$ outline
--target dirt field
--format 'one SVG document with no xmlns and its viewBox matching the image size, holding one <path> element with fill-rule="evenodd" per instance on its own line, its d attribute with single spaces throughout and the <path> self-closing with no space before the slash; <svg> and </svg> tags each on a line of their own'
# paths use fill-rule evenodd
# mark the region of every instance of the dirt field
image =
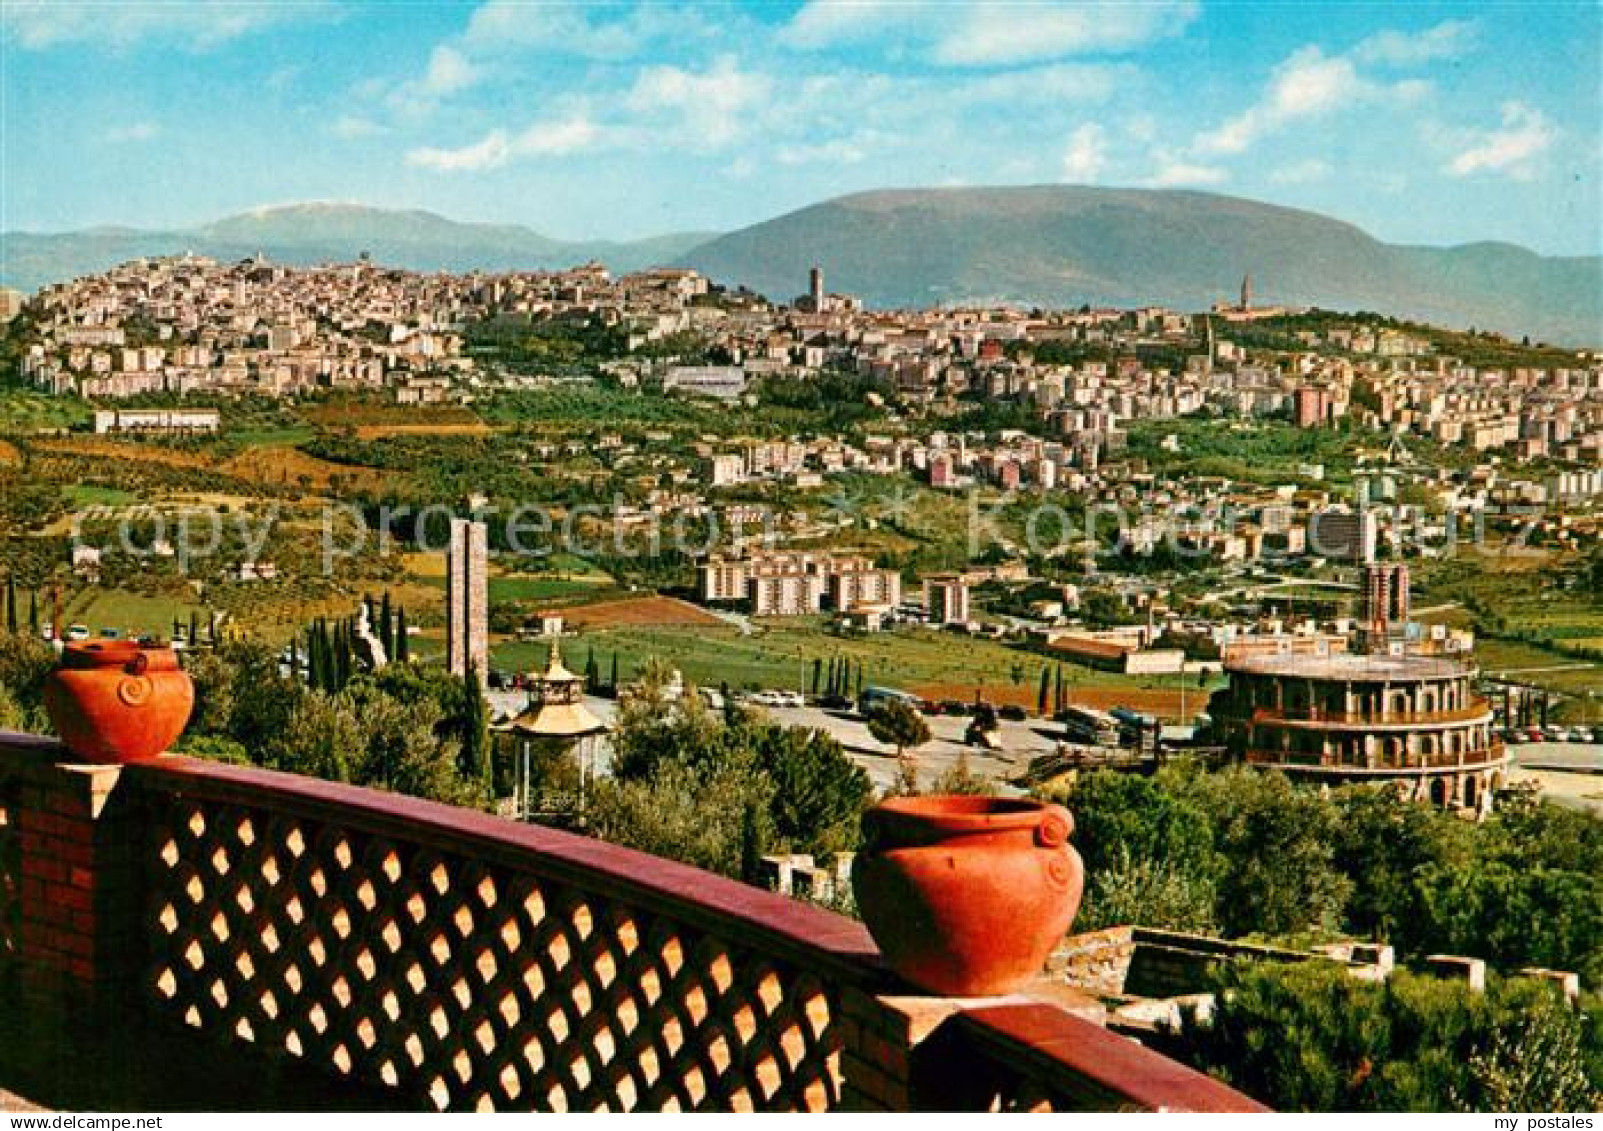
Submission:
<svg viewBox="0 0 1603 1131">
<path fill-rule="evenodd" d="M 343 489 L 360 488 L 377 488 L 384 477 L 380 472 L 367 468 L 349 466 L 326 461 L 294 448 L 282 447 L 263 447 L 243 452 L 218 466 L 219 473 L 241 480 L 269 485 L 301 483 L 303 479 L 312 487 L 326 490 L 337 476 Z"/>
<path fill-rule="evenodd" d="M 602 602 L 560 610 L 566 621 L 571 626 L 602 628 L 625 626 L 721 626 L 725 623 L 715 616 L 691 604 L 672 598 L 653 596 Z"/>
<path fill-rule="evenodd" d="M 213 467 L 213 461 L 203 454 L 170 449 L 154 445 L 75 437 L 35 442 L 39 450 L 74 455 L 91 455 L 109 459 L 158 464 L 164 466 L 183 469 L 205 470 Z"/>
</svg>

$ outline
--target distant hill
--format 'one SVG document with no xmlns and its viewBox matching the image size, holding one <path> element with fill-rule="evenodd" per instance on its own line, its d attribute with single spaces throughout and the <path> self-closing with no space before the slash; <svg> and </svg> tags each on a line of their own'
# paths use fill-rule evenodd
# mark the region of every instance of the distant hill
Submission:
<svg viewBox="0 0 1603 1131">
<path fill-rule="evenodd" d="M 837 198 L 717 238 L 681 257 L 684 265 L 784 300 L 803 291 L 809 266 L 822 265 L 829 290 L 857 295 L 874 307 L 924 306 L 989 300 L 1048 306 L 1159 304 L 1194 311 L 1237 294 L 1243 274 L 1250 272 L 1261 302 L 1379 312 L 1459 328 L 1472 326 L 1571 345 L 1603 345 L 1603 257 L 1550 258 L 1508 244 L 1482 243 L 1446 249 L 1383 244 L 1350 224 L 1308 212 L 1210 193 L 1064 186 L 876 191 Z"/>
<path fill-rule="evenodd" d="M 353 260 L 365 250 L 380 264 L 422 270 L 501 270 L 567 267 L 596 258 L 620 273 L 669 262 L 715 235 L 707 232 L 671 234 L 632 242 L 558 241 L 520 225 L 460 223 L 426 211 L 396 211 L 344 204 L 295 204 L 243 213 L 198 228 L 163 231 L 108 227 L 53 234 L 0 232 L 0 284 L 24 290 L 97 272 L 133 258 L 192 252 L 226 261 L 263 253 L 276 262 L 295 264 Z"/>
</svg>

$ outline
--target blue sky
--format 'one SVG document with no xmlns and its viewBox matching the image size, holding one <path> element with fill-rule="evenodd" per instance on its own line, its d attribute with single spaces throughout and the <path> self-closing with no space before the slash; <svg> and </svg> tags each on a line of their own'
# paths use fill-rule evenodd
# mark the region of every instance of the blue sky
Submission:
<svg viewBox="0 0 1603 1131">
<path fill-rule="evenodd" d="M 931 2 L 751 5 L 347 2 L 342 1 L 99 3 L 0 1 L 0 228 L 42 231 L 111 223 L 148 227 L 191 225 L 254 207 L 308 199 L 426 208 L 460 219 L 522 222 L 554 236 L 627 238 L 670 230 L 736 228 L 842 192 L 878 187 L 1062 182 L 1200 188 L 1329 212 L 1390 241 L 1438 244 L 1502 238 L 1554 254 L 1598 254 L 1603 126 L 1600 8 L 1596 3 L 1363 4 L 1181 0 L 1065 4 Z"/>
</svg>

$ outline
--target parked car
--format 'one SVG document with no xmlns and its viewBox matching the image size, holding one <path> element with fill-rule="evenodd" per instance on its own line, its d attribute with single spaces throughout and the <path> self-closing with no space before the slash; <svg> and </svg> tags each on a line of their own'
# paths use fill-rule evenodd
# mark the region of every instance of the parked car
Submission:
<svg viewBox="0 0 1603 1131">
<path fill-rule="evenodd" d="M 835 694 L 833 695 L 824 695 L 817 700 L 817 706 L 827 710 L 849 710 L 854 706 L 852 698 L 842 695 Z"/>
<path fill-rule="evenodd" d="M 1000 717 L 1005 720 L 1014 721 L 1023 721 L 1027 719 L 1027 713 L 1025 709 L 1017 705 L 1009 704 L 1001 707 L 998 712 Z"/>
<path fill-rule="evenodd" d="M 80 624 L 74 624 L 69 626 L 64 635 L 66 640 L 71 641 L 82 641 L 90 638 L 91 632 L 87 626 Z"/>
</svg>

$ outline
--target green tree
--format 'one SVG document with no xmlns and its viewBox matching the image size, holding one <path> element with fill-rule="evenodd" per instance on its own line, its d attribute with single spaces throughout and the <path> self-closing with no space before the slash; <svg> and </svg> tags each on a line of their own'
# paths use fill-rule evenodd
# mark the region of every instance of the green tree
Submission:
<svg viewBox="0 0 1603 1131">
<path fill-rule="evenodd" d="M 1041 670 L 1037 701 L 1037 714 L 1043 716 L 1047 715 L 1049 702 L 1051 669 L 1044 665 Z"/>
<path fill-rule="evenodd" d="M 493 790 L 493 764 L 488 709 L 476 665 L 471 661 L 463 678 L 461 694 L 463 703 L 460 725 L 463 775 L 470 781 L 481 783 L 486 791 Z"/>
<path fill-rule="evenodd" d="M 410 642 L 408 626 L 404 607 L 400 607 L 397 611 L 396 630 L 396 642 L 395 659 L 402 664 L 410 661 Z"/>
<path fill-rule="evenodd" d="M 906 761 L 907 750 L 926 744 L 932 736 L 926 721 L 912 706 L 900 700 L 890 700 L 875 708 L 869 715 L 867 721 L 869 732 L 877 741 L 894 747 L 899 761 Z"/>
</svg>

